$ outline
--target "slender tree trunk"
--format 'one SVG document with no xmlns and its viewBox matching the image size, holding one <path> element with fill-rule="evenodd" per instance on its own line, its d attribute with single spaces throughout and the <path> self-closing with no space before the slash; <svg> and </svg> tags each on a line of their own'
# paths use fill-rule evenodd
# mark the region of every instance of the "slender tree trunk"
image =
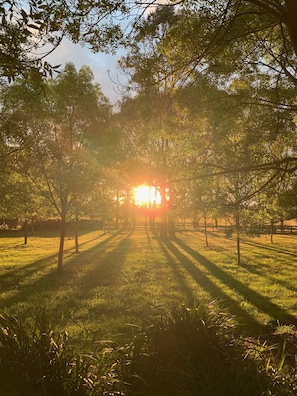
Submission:
<svg viewBox="0 0 297 396">
<path fill-rule="evenodd" d="M 160 192 L 161 197 L 162 211 L 166 212 L 162 214 L 161 217 L 160 234 L 160 238 L 162 239 L 166 239 L 168 236 L 168 222 L 166 210 L 165 206 L 166 204 L 166 195 L 165 186 L 163 185 L 161 185 Z"/>
<path fill-rule="evenodd" d="M 32 219 L 31 222 L 31 235 L 33 236 L 35 233 L 34 219 Z"/>
<path fill-rule="evenodd" d="M 241 258 L 240 243 L 240 235 L 237 235 L 237 263 L 239 267 L 241 264 Z"/>
<path fill-rule="evenodd" d="M 175 238 L 175 223 L 172 217 L 170 220 L 169 218 L 168 227 L 168 233 L 170 238 Z"/>
<path fill-rule="evenodd" d="M 24 226 L 24 244 L 26 245 L 28 241 L 28 221 L 29 220 L 25 219 Z"/>
<path fill-rule="evenodd" d="M 271 221 L 271 225 L 270 236 L 270 242 L 273 243 L 274 243 L 273 239 L 274 229 L 274 225 L 273 221 Z"/>
<path fill-rule="evenodd" d="M 79 224 L 78 217 L 78 213 L 76 209 L 75 222 L 75 228 L 74 232 L 75 244 L 75 253 L 79 253 L 79 249 L 78 234 L 78 228 Z"/>
<path fill-rule="evenodd" d="M 155 218 L 153 214 L 151 212 L 151 214 L 149 218 L 150 228 L 153 232 L 155 229 Z"/>
<path fill-rule="evenodd" d="M 236 215 L 236 226 L 237 244 L 237 264 L 240 265 L 241 263 L 241 259 L 240 242 L 240 222 L 239 209 Z"/>
<path fill-rule="evenodd" d="M 285 0 L 285 5 L 287 13 L 286 14 L 286 23 L 291 41 L 293 47 L 296 54 L 297 54 L 297 27 L 296 23 L 297 13 L 297 5 L 296 0 Z"/>
<path fill-rule="evenodd" d="M 119 222 L 119 191 L 117 191 L 116 202 L 116 214 L 115 225 L 115 229 L 118 230 Z"/>
<path fill-rule="evenodd" d="M 125 205 L 124 218 L 124 229 L 128 229 L 129 228 L 130 212 L 129 214 L 130 200 L 130 192 L 128 188 L 127 192 Z"/>
<path fill-rule="evenodd" d="M 161 216 L 160 233 L 160 238 L 162 239 L 166 239 L 168 235 L 167 232 L 168 227 L 167 220 L 167 215 L 162 214 L 164 215 Z"/>
<path fill-rule="evenodd" d="M 63 215 L 61 219 L 60 239 L 60 242 L 58 256 L 58 271 L 61 272 L 63 267 L 63 262 L 64 244 L 66 232 L 66 225 L 67 227 L 66 220 L 66 215 Z"/>
<path fill-rule="evenodd" d="M 204 229 L 205 239 L 206 247 L 210 246 L 209 245 L 208 243 L 208 239 L 207 224 L 207 219 L 205 215 L 204 218 Z"/>
</svg>

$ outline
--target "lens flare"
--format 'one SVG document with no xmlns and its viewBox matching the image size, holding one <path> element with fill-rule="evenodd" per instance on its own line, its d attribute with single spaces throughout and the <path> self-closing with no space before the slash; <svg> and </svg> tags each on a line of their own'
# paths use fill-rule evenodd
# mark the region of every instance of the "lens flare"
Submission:
<svg viewBox="0 0 297 396">
<path fill-rule="evenodd" d="M 145 185 L 141 185 L 136 187 L 133 189 L 133 194 L 134 204 L 139 207 L 147 207 L 147 208 L 154 205 L 160 205 L 161 203 L 161 195 L 159 190 L 154 186 Z"/>
</svg>

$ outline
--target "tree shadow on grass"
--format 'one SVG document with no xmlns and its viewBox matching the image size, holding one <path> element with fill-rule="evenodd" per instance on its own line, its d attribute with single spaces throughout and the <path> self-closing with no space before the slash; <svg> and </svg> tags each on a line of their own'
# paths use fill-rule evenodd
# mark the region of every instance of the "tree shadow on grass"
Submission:
<svg viewBox="0 0 297 396">
<path fill-rule="evenodd" d="M 297 325 L 297 318 L 286 311 L 285 309 L 274 303 L 268 298 L 253 290 L 252 290 L 229 274 L 228 274 L 212 262 L 187 245 L 180 239 L 176 238 L 175 240 L 180 248 L 192 256 L 195 261 L 202 265 L 223 284 L 229 288 L 235 289 L 244 299 L 250 303 L 260 311 L 262 311 L 283 324 L 290 325 Z M 186 259 L 185 263 L 187 269 L 193 272 L 193 268 L 196 268 L 194 264 L 181 253 L 174 245 L 170 244 L 170 247 L 175 249 L 176 254 Z M 236 315 L 236 309 L 232 308 L 235 315 Z M 232 300 L 230 307 L 235 304 Z M 229 297 L 224 301 L 228 301 Z M 247 317 L 247 313 L 243 316 Z"/>
<path fill-rule="evenodd" d="M 156 237 L 157 240 L 163 253 L 166 258 L 168 263 L 171 267 L 178 282 L 181 287 L 182 290 L 186 297 L 186 301 L 190 304 L 195 301 L 196 297 L 193 290 L 188 284 L 185 278 L 185 276 L 182 272 L 178 267 L 170 255 L 169 251 L 172 251 L 172 246 L 168 242 L 164 243 L 164 242 L 161 238 Z M 198 271 L 200 270 L 196 270 L 200 273 L 198 274 L 194 274 L 198 277 L 194 277 L 197 282 L 197 278 L 199 278 L 204 275 Z M 175 256 L 179 259 L 179 261 L 183 263 L 184 262 L 180 260 L 182 258 L 177 256 L 176 252 L 174 252 Z"/>
<path fill-rule="evenodd" d="M 191 260 L 169 240 L 165 241 L 159 239 L 160 245 L 165 252 L 167 249 L 174 255 L 193 278 L 201 287 L 209 293 L 212 299 L 221 301 L 228 309 L 231 315 L 235 316 L 238 323 L 243 327 L 240 329 L 244 331 L 248 324 L 249 330 L 253 329 L 257 333 L 263 331 L 265 327 L 253 317 L 247 313 L 247 311 L 240 307 L 240 305 L 213 282 L 198 268 L 192 260 Z M 176 241 L 179 243 L 181 248 L 189 253 L 188 248 L 194 259 L 200 263 L 205 260 L 201 255 L 200 257 L 196 256 L 194 251 L 177 239 Z M 167 255 L 170 265 L 175 265 L 167 252 Z M 209 261 L 207 260 L 207 266 L 214 265 Z M 189 290 L 186 289 L 186 292 L 189 296 Z M 192 293 L 192 298 L 196 298 Z"/>
<path fill-rule="evenodd" d="M 100 305 L 98 309 L 94 305 L 90 310 L 89 301 L 93 299 L 97 300 L 106 299 L 105 293 L 112 298 L 119 282 L 119 277 L 123 263 L 127 254 L 131 248 L 130 234 L 117 233 L 117 239 L 111 238 L 95 246 L 83 253 L 82 257 L 76 256 L 64 266 L 65 270 L 58 278 L 54 276 L 54 281 L 50 290 L 53 297 L 56 291 L 60 291 L 64 287 L 67 291 L 62 299 L 52 299 L 51 308 L 57 316 L 61 314 L 66 318 L 72 319 L 73 311 L 85 307 L 87 311 L 87 320 L 90 316 L 105 317 L 110 315 L 114 315 L 114 308 L 112 303 Z"/>
<path fill-rule="evenodd" d="M 30 275 L 43 268 L 52 267 L 52 260 L 57 259 L 58 253 L 58 244 L 57 246 L 57 253 L 47 256 L 42 259 L 29 263 L 31 264 L 24 265 L 8 271 L 7 273 L 0 275 L 0 280 L 1 290 L 4 290 L 6 284 L 11 285 L 13 283 L 17 283 L 21 281 L 24 277 Z M 100 242 L 97 246 L 106 244 L 110 240 L 116 237 L 118 233 L 114 233 L 104 240 Z M 69 248 L 64 250 L 64 258 L 68 252 L 74 248 Z M 85 244 L 89 243 L 93 240 L 90 240 L 84 243 Z M 49 266 L 49 262 L 51 263 Z M 82 246 L 83 244 L 79 245 Z"/>
<path fill-rule="evenodd" d="M 244 262 L 242 262 L 240 266 L 244 269 L 252 274 L 256 275 L 256 276 L 268 279 L 272 282 L 274 282 L 289 290 L 297 293 L 297 287 L 287 281 L 283 281 L 285 280 L 278 278 L 277 280 L 276 277 L 268 271 L 263 272 L 263 269 L 258 265 L 254 265 L 250 263 Z"/>
<path fill-rule="evenodd" d="M 271 245 L 263 244 L 262 243 L 250 240 L 247 240 L 243 238 L 242 241 L 243 244 L 248 245 L 254 246 L 268 251 L 271 251 L 283 254 L 284 255 L 293 256 L 291 257 L 297 258 L 297 253 L 295 253 L 291 251 L 283 249 L 272 244 Z"/>
<path fill-rule="evenodd" d="M 81 270 L 93 260 L 100 266 L 100 255 L 106 246 L 120 235 L 120 231 L 112 234 L 81 255 L 75 255 L 64 264 L 62 273 L 58 273 L 56 261 L 57 254 L 49 256 L 41 260 L 38 260 L 28 265 L 18 268 L 0 276 L 1 293 L 7 293 L 7 297 L 3 297 L 0 303 L 0 307 L 9 308 L 16 304 L 30 300 L 35 295 L 41 294 L 45 292 L 54 294 L 58 290 L 64 287 L 72 278 L 76 274 L 80 274 L 81 278 L 86 275 L 92 279 L 92 274 L 87 274 L 86 270 Z M 93 282 L 98 278 L 94 277 Z M 101 270 L 105 267 L 103 266 Z"/>
</svg>

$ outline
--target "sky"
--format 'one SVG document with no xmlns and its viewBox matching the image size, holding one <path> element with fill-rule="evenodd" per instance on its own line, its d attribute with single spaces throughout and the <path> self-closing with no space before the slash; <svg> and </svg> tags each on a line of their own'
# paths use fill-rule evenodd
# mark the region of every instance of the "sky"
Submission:
<svg viewBox="0 0 297 396">
<path fill-rule="evenodd" d="M 52 65 L 61 65 L 60 70 L 62 70 L 67 62 L 72 62 L 78 71 L 83 65 L 88 65 L 92 70 L 94 75 L 94 79 L 101 87 L 103 93 L 110 101 L 114 106 L 120 98 L 120 84 L 124 84 L 125 78 L 117 67 L 117 63 L 121 54 L 115 55 L 109 55 L 102 53 L 92 53 L 86 46 L 82 47 L 80 44 L 75 44 L 64 38 L 59 47 L 54 50 L 45 60 Z"/>
<path fill-rule="evenodd" d="M 57 49 L 54 50 L 45 60 L 54 66 L 55 65 L 61 64 L 61 71 L 67 62 L 73 62 L 78 71 L 84 64 L 90 66 L 94 74 L 95 81 L 100 84 L 103 94 L 110 100 L 111 104 L 115 106 L 117 101 L 121 99 L 120 90 L 121 92 L 121 86 L 124 86 L 126 81 L 125 77 L 117 66 L 117 63 L 120 57 L 124 53 L 123 50 L 117 55 L 109 55 L 102 53 L 93 53 L 85 46 L 83 47 L 79 44 L 74 44 L 68 39 L 64 38 L 62 42 Z M 146 9 L 146 14 L 155 10 L 155 6 L 151 6 Z M 158 5 L 168 3 L 168 0 L 158 0 Z"/>
</svg>

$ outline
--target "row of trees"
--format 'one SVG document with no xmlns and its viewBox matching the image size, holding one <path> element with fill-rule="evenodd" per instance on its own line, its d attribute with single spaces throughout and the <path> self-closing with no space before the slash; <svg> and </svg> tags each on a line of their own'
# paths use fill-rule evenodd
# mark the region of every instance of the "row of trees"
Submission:
<svg viewBox="0 0 297 396">
<path fill-rule="evenodd" d="M 108 152 L 112 150 L 113 143 L 106 131 L 110 130 L 110 122 L 111 106 L 98 85 L 93 80 L 93 75 L 89 67 L 83 67 L 78 73 L 73 64 L 68 64 L 57 78 L 36 84 L 35 80 L 19 79 L 14 84 L 2 88 L 1 125 L 2 134 L 1 145 L 1 175 L 2 179 L 1 200 L 1 216 L 8 218 L 16 217 L 23 220 L 26 228 L 27 222 L 35 219 L 60 218 L 61 232 L 58 267 L 62 266 L 64 240 L 68 222 L 79 217 L 86 210 L 90 216 L 94 212 L 98 215 L 103 208 L 98 208 L 100 197 L 103 193 L 103 165 L 108 166 L 109 157 Z"/>
<path fill-rule="evenodd" d="M 152 9 L 155 1 L 147 2 L 138 9 L 142 16 L 131 14 L 130 2 L 104 2 L 104 6 L 81 1 L 76 9 L 58 3 L 29 2 L 31 6 L 25 10 L 15 2 L 3 2 L 2 47 L 7 49 L 11 33 L 24 40 L 20 46 L 23 51 L 32 38 L 32 32 L 58 45 L 52 36 L 58 32 L 69 35 L 74 41 L 85 40 L 96 49 L 125 44 L 126 54 L 119 63 L 128 78 L 126 91 L 117 114 L 112 114 L 110 104 L 94 81 L 91 70 L 84 66 L 78 73 L 70 63 L 58 77 L 41 80 L 35 77 L 53 70 L 39 58 L 25 57 L 16 51 L 10 51 L 0 75 L 12 81 L 19 73 L 25 75 L 11 84 L 2 84 L 1 127 L 1 191 L 2 213 L 28 219 L 28 215 L 41 211 L 44 216 L 58 215 L 62 220 L 59 269 L 62 265 L 63 244 L 67 222 L 83 213 L 88 215 L 113 212 L 116 219 L 120 203 L 129 201 L 129 186 L 138 182 L 156 183 L 170 188 L 173 204 L 163 220 L 162 235 L 167 235 L 167 224 L 178 218 L 203 218 L 206 225 L 209 218 L 226 217 L 237 227 L 238 257 L 240 263 L 240 234 L 244 228 L 295 216 L 296 126 L 296 66 L 297 38 L 294 16 L 297 12 L 295 1 L 260 1 L 179 1 Z M 117 17 L 120 11 L 122 17 L 129 13 L 132 30 L 125 36 L 121 32 L 122 25 Z M 15 26 L 27 26 L 27 37 L 20 36 L 10 28 Z M 55 24 L 52 15 L 58 15 L 60 24 Z M 102 16 L 102 29 L 99 34 L 98 22 Z"/>
<path fill-rule="evenodd" d="M 129 132 L 139 137 L 137 146 L 145 151 L 141 155 L 152 172 L 161 175 L 172 188 L 175 217 L 195 217 L 199 214 L 206 224 L 209 217 L 229 217 L 234 225 L 237 233 L 238 259 L 240 263 L 240 235 L 243 229 L 250 229 L 254 226 L 287 218 L 295 218 L 296 198 L 295 178 L 296 166 L 296 56 L 293 31 L 290 23 L 292 2 L 239 2 L 182 2 L 181 8 L 160 7 L 139 24 L 127 56 L 121 60 L 121 65 L 130 77 L 129 85 L 138 96 L 123 100 L 121 116 L 125 118 Z"/>
</svg>

